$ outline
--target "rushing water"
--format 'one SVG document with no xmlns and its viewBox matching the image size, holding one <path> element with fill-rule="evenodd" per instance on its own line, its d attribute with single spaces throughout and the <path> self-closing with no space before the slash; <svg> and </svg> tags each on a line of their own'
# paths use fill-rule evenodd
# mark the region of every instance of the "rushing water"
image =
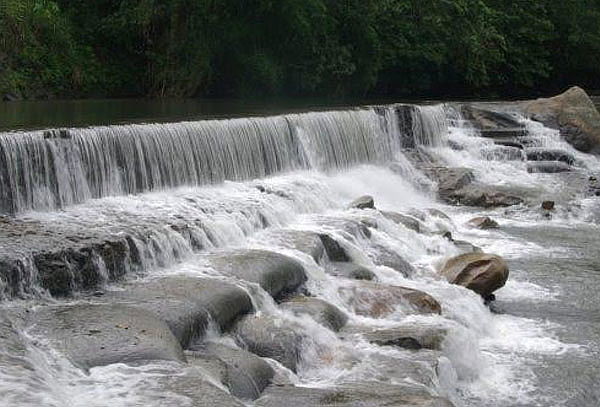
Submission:
<svg viewBox="0 0 600 407">
<path fill-rule="evenodd" d="M 0 210 L 49 234 L 65 236 L 81 231 L 111 234 L 127 232 L 138 239 L 144 278 L 182 273 L 222 278 L 240 284 L 249 291 L 258 310 L 290 323 L 300 324 L 312 340 L 304 347 L 300 366 L 295 374 L 272 362 L 297 385 L 323 387 L 350 381 L 401 380 L 397 377 L 380 377 L 381 366 L 401 365 L 416 368 L 424 386 L 462 406 L 590 406 L 599 405 L 600 343 L 597 294 L 600 264 L 596 248 L 600 229 L 595 220 L 596 200 L 576 195 L 567 179 L 551 174 L 529 174 L 522 159 L 508 159 L 493 143 L 480 137 L 450 105 L 410 108 L 410 129 L 402 129 L 402 106 L 243 119 L 99 127 L 69 130 L 69 138 L 45 138 L 43 131 L 0 133 Z M 13 406 L 177 406 L 190 404 L 181 395 L 158 393 L 157 383 L 170 375 L 179 374 L 180 367 L 164 363 L 139 366 L 111 365 L 82 372 L 16 322 L 1 321 L 5 328 L 0 355 L 0 405 Z M 440 354 L 379 347 L 353 336 L 342 339 L 313 321 L 283 312 L 261 288 L 235 280 L 207 266 L 207 254 L 237 247 L 271 249 L 297 258 L 309 271 L 308 291 L 346 311 L 352 326 L 389 327 L 410 324 L 448 328 L 449 333 Z M 334 233 L 356 262 L 374 270 L 380 282 L 422 289 L 441 301 L 443 316 L 415 316 L 400 307 L 383 320 L 358 315 L 339 291 L 353 282 L 328 275 L 323 264 L 291 247 L 283 232 L 304 230 Z M 560 204 L 553 219 L 545 219 L 534 209 L 522 207 L 491 212 L 502 228 L 483 232 L 464 226 L 479 211 L 440 204 L 424 183 L 421 172 L 406 155 L 407 139 L 424 154 L 449 165 L 472 167 L 478 180 L 550 197 Z M 363 194 L 373 195 L 378 209 L 408 211 L 412 208 L 438 208 L 449 214 L 452 220 L 429 216 L 425 226 L 432 231 L 451 230 L 455 238 L 467 240 L 508 260 L 512 275 L 490 311 L 476 294 L 438 279 L 435 265 L 460 251 L 438 233 L 420 234 L 385 219 L 378 211 L 345 209 L 348 202 Z M 586 171 L 600 171 L 600 160 L 574 151 L 553 131 L 522 118 L 538 144 L 569 151 Z M 418 268 L 416 278 L 407 278 L 374 262 L 384 249 L 398 253 Z M 344 232 L 339 225 L 366 220 L 377 224 L 370 237 Z M 4 302 L 5 311 L 40 306 L 49 300 L 45 297 Z M 167 226 L 181 220 L 192 224 L 188 239 Z M 231 341 L 216 330 L 208 339 Z M 437 372 L 431 370 L 431 359 L 436 361 Z"/>
</svg>

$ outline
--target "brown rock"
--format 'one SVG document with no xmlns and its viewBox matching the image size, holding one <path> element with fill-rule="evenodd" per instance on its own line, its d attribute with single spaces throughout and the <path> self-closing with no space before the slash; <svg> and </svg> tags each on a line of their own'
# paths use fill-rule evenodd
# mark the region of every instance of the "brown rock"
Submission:
<svg viewBox="0 0 600 407">
<path fill-rule="evenodd" d="M 470 253 L 457 256 L 448 260 L 439 272 L 451 283 L 463 286 L 479 294 L 486 299 L 492 298 L 492 293 L 505 285 L 509 274 L 509 270 L 507 264 L 500 256 L 482 253 Z"/>
<path fill-rule="evenodd" d="M 544 201 L 542 204 L 542 209 L 547 210 L 553 210 L 555 207 L 555 202 L 553 201 Z"/>
<path fill-rule="evenodd" d="M 499 228 L 499 224 L 494 220 L 489 217 L 486 216 L 482 217 L 477 217 L 472 219 L 467 222 L 468 226 L 475 228 L 482 229 L 490 229 Z"/>
</svg>

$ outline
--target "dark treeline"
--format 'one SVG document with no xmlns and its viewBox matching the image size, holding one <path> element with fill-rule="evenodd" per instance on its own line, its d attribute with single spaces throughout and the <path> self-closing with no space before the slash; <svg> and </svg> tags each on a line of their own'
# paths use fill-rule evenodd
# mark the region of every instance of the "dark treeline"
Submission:
<svg viewBox="0 0 600 407">
<path fill-rule="evenodd" d="M 592 89 L 600 89 L 600 0 L 0 0 L 0 93 L 29 98 L 52 97 L 118 96 L 186 97 L 319 96 L 515 96 L 556 90 L 574 82 Z"/>
</svg>

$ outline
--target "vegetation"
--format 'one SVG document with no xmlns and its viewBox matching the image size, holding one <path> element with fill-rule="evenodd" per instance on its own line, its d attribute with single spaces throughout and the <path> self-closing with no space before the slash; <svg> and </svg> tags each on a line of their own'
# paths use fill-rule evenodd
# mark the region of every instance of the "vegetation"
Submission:
<svg viewBox="0 0 600 407">
<path fill-rule="evenodd" d="M 253 96 L 437 96 L 520 95 L 540 91 L 553 91 L 575 82 L 593 89 L 600 89 L 600 0 L 196 0 L 0 0 L 0 95 L 11 94 L 21 97 L 149 96 L 158 97 L 222 96 L 226 97 Z"/>
</svg>

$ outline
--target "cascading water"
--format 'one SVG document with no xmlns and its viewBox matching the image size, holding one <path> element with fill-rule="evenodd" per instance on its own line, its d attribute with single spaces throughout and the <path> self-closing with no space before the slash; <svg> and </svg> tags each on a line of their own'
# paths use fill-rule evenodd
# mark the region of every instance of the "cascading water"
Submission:
<svg viewBox="0 0 600 407">
<path fill-rule="evenodd" d="M 71 291 L 84 290 L 74 301 L 52 300 L 69 305 L 87 303 L 86 288 L 98 289 L 98 298 L 128 290 L 119 286 L 123 277 L 136 276 L 143 281 L 180 275 L 216 279 L 242 288 L 250 295 L 256 314 L 276 320 L 273 326 L 298 327 L 304 337 L 295 371 L 270 358 L 277 380 L 300 388 L 323 389 L 355 383 L 383 383 L 446 398 L 457 406 L 541 406 L 561 404 L 561 395 L 553 391 L 549 400 L 542 395 L 555 384 L 544 364 L 564 367 L 568 360 L 581 360 L 597 354 L 595 346 L 561 334 L 563 321 L 547 321 L 534 310 L 552 308 L 563 292 L 527 269 L 529 258 L 555 257 L 560 264 L 571 252 L 559 250 L 560 231 L 580 215 L 559 213 L 548 223 L 555 234 L 548 246 L 533 231 L 540 217 L 524 208 L 491 212 L 503 221 L 501 231 L 474 230 L 463 225 L 478 212 L 439 204 L 423 186 L 424 176 L 406 148 L 412 147 L 448 166 L 470 166 L 480 182 L 494 182 L 517 187 L 531 184 L 549 194 L 560 183 L 549 175 L 528 173 L 525 161 L 486 153 L 497 146 L 466 123 L 452 105 L 420 106 L 395 105 L 365 109 L 259 118 L 148 125 L 130 125 L 68 130 L 68 138 L 45 138 L 43 132 L 0 134 L 0 208 L 13 215 L 0 219 L 8 232 L 0 236 L 1 253 L 5 258 L 19 256 L 24 274 L 18 275 L 0 262 L 0 275 L 5 294 L 6 321 L 0 319 L 0 405 L 91 406 L 171 406 L 194 405 L 190 393 L 164 383 L 189 374 L 228 392 L 208 365 L 152 361 L 146 364 L 96 366 L 85 372 L 74 366 L 21 315 L 20 310 L 32 307 L 34 313 L 48 305 L 44 292 L 30 289 L 43 282 L 49 292 L 62 288 L 63 264 L 69 264 L 70 279 L 81 273 Z M 226 272 L 212 258 L 250 250 L 262 250 L 284 254 L 301 263 L 308 275 L 305 291 L 339 308 L 348 319 L 346 331 L 338 335 L 311 318 L 282 309 L 262 286 Z M 498 315 L 491 312 L 478 295 L 440 279 L 435 270 L 442 260 L 460 253 L 459 239 L 467 239 L 487 251 L 501 254 L 511 262 L 511 279 L 498 294 Z M 331 274 L 341 263 L 309 248 L 311 236 L 331 235 L 355 265 L 372 272 L 373 285 L 409 287 L 429 293 L 441 303 L 442 315 L 417 315 L 406 305 L 385 306 L 385 317 L 370 315 L 360 308 L 383 294 L 373 288 L 357 300 L 351 294 L 362 282 Z M 416 351 L 373 343 L 360 333 L 408 326 L 447 333 L 439 348 Z M 532 138 L 547 147 L 566 149 L 587 169 L 600 168 L 597 159 L 574 151 L 549 130 L 521 117 Z M 249 345 L 211 324 L 203 340 L 235 347 Z M 377 209 L 347 209 L 348 202 L 365 193 L 374 196 Z M 389 218 L 389 211 L 405 213 L 420 226 L 418 232 Z M 414 275 L 401 275 L 387 259 L 401 257 L 414 269 Z M 101 270 L 102 278 L 90 282 L 92 270 Z M 89 251 L 95 266 L 80 260 Z M 427 208 L 442 209 L 450 218 L 442 216 Z M 523 304 L 533 312 L 514 311 Z M 587 374 L 599 368 L 590 362 Z M 8 301 L 18 295 L 26 299 Z"/>
</svg>

